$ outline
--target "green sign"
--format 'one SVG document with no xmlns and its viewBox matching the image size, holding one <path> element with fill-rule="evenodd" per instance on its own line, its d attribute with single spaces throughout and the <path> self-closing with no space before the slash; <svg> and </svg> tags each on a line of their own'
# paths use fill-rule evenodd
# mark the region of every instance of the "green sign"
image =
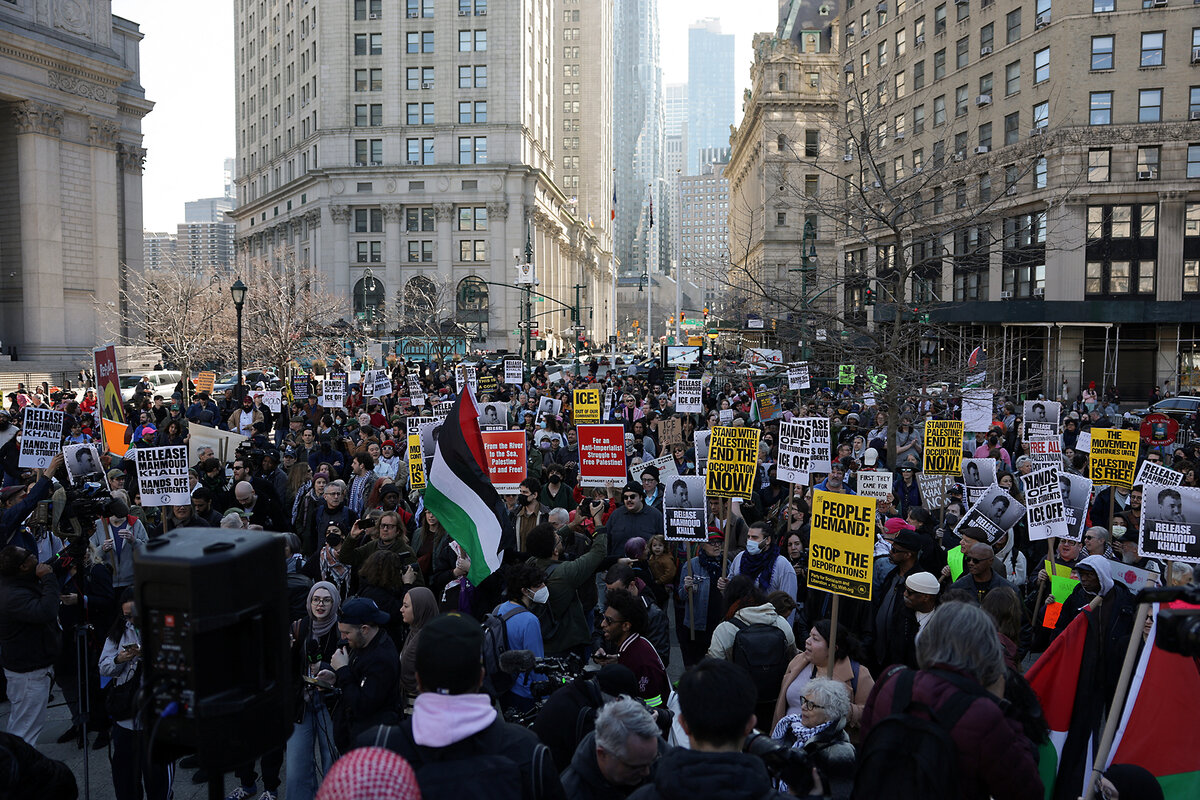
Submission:
<svg viewBox="0 0 1200 800">
<path fill-rule="evenodd" d="M 873 367 L 867 367 L 867 380 L 872 390 L 880 392 L 885 391 L 887 387 L 888 380 L 886 375 L 881 373 L 876 373 Z"/>
<path fill-rule="evenodd" d="M 839 366 L 838 376 L 840 385 L 854 385 L 856 374 L 856 369 L 855 365 L 843 364 Z"/>
</svg>

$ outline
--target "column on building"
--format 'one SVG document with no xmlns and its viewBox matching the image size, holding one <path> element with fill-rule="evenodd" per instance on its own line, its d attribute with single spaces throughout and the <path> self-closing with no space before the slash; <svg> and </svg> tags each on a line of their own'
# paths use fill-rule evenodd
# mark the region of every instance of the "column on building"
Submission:
<svg viewBox="0 0 1200 800">
<path fill-rule="evenodd" d="M 322 270 L 328 276 L 332 276 L 332 292 L 337 296 L 352 301 L 350 280 L 349 261 L 348 227 L 353 213 L 349 206 L 335 205 L 329 208 L 331 222 L 333 229 L 331 253 L 323 254 L 327 260 L 322 266 Z"/>
<path fill-rule="evenodd" d="M 92 207 L 92 227 L 95 276 L 90 289 L 92 297 L 75 304 L 68 324 L 74 323 L 83 335 L 74 337 L 74 341 L 104 342 L 108 334 L 97 321 L 96 306 L 114 308 L 120 301 L 121 264 L 119 238 L 125 233 L 119 228 L 122 221 L 117 202 L 121 195 L 118 190 L 118 181 L 123 181 L 123 172 L 119 167 L 116 136 L 118 127 L 114 122 L 90 117 L 91 170 L 94 188 L 94 197 L 99 200 Z M 140 180 L 135 182 L 140 193 Z"/>
<path fill-rule="evenodd" d="M 495 284 L 512 284 L 514 276 L 510 269 L 512 247 L 507 223 L 509 206 L 507 200 L 486 203 L 490 242 L 488 280 Z M 518 312 L 514 304 L 504 301 L 513 295 L 512 291 L 502 286 L 489 285 L 489 349 L 513 348 L 512 331 L 517 329 Z"/>
<path fill-rule="evenodd" d="M 439 280 L 447 285 L 452 293 L 454 290 L 453 269 L 452 265 L 456 256 L 454 252 L 452 233 L 454 218 L 454 205 L 449 203 L 434 203 L 434 210 L 436 221 L 437 234 L 435 256 L 437 264 Z"/>
<path fill-rule="evenodd" d="M 403 287 L 402 265 L 405 255 L 402 251 L 401 231 L 404 214 L 402 204 L 383 204 L 382 209 L 384 220 L 384 288 L 384 313 L 389 328 L 397 328 L 402 306 L 399 300 Z"/>
</svg>

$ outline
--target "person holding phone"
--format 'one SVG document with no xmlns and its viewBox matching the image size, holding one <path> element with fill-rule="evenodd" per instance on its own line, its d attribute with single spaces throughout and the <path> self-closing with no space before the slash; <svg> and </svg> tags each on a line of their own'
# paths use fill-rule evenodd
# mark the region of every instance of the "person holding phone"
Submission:
<svg viewBox="0 0 1200 800">
<path fill-rule="evenodd" d="M 95 524 L 95 530 L 89 542 L 99 550 L 102 556 L 113 568 L 113 588 L 119 593 L 121 589 L 132 586 L 134 582 L 133 556 L 135 551 L 145 546 L 148 540 L 148 534 L 141 520 L 131 514 L 128 504 L 117 496 L 106 504 L 104 515 Z"/>
<path fill-rule="evenodd" d="M 421 571 L 416 567 L 417 558 L 408 541 L 401 517 L 396 511 L 385 511 L 376 518 L 370 516 L 358 521 L 352 526 L 341 553 L 341 560 L 358 571 L 371 555 L 378 551 L 389 551 L 400 555 L 405 562 L 404 582 L 408 585 L 425 585 Z M 377 518 L 378 534 L 373 536 L 368 533 L 376 524 Z"/>
</svg>

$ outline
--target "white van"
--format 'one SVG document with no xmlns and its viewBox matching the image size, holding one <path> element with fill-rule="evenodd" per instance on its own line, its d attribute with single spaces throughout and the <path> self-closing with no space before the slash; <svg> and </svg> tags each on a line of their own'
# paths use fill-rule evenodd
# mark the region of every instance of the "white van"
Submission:
<svg viewBox="0 0 1200 800">
<path fill-rule="evenodd" d="M 120 380 L 120 389 L 123 402 L 128 402 L 132 400 L 136 388 L 143 377 L 148 377 L 150 385 L 150 397 L 162 397 L 165 401 L 170 399 L 182 377 L 182 373 L 178 371 L 149 371 L 122 376 Z"/>
</svg>

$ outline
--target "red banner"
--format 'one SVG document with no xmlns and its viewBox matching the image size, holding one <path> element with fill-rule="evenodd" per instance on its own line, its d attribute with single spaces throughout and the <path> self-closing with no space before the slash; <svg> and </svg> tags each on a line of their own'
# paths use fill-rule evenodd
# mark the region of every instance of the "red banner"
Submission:
<svg viewBox="0 0 1200 800">
<path fill-rule="evenodd" d="M 518 494 L 519 484 L 526 478 L 527 470 L 526 437 L 523 430 L 513 431 L 504 430 L 500 431 L 481 431 L 490 480 L 499 494 Z"/>
<path fill-rule="evenodd" d="M 103 347 L 94 349 L 94 359 L 98 398 L 105 444 L 111 452 L 117 455 L 123 455 L 128 447 L 124 440 L 125 424 L 119 378 L 119 371 L 114 345 L 110 344 Z"/>
<path fill-rule="evenodd" d="M 593 424 L 577 426 L 580 457 L 580 485 L 587 487 L 605 487 L 610 480 L 618 488 L 626 484 L 627 474 L 624 427 L 620 425 Z"/>
</svg>

